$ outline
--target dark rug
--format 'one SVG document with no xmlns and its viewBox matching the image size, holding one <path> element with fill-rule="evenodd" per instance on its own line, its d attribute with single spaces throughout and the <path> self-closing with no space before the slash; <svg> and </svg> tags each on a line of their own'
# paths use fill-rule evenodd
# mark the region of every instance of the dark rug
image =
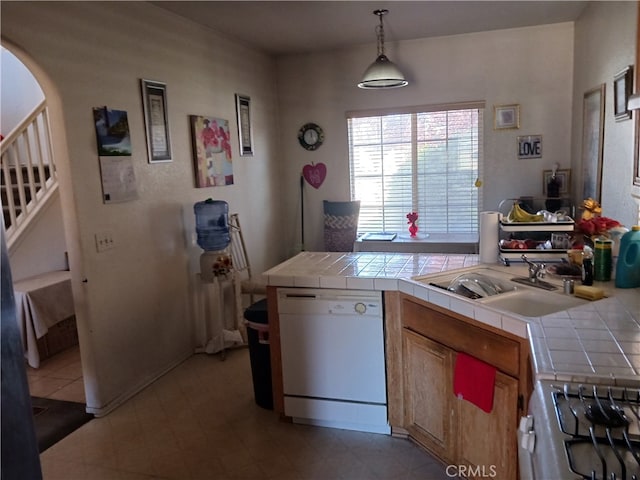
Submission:
<svg viewBox="0 0 640 480">
<path fill-rule="evenodd" d="M 85 411 L 86 405 L 82 403 L 56 400 L 37 397 L 31 397 L 35 428 L 39 451 L 41 453 L 80 427 L 89 421 L 95 417 Z"/>
</svg>

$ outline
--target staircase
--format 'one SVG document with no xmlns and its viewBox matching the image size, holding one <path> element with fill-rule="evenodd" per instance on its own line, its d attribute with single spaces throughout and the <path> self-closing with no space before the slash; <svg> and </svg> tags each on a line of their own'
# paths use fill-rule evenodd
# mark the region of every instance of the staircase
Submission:
<svg viewBox="0 0 640 480">
<path fill-rule="evenodd" d="M 8 249 L 15 243 L 57 190 L 58 184 L 54 159 L 51 147 L 48 113 L 45 100 L 43 101 L 11 132 L 0 142 L 0 199 L 2 206 L 7 245 Z"/>
</svg>

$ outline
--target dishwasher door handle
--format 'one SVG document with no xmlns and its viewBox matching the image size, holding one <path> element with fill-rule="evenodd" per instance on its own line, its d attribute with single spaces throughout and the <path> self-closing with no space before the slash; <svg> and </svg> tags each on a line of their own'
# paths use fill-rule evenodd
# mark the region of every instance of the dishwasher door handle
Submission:
<svg viewBox="0 0 640 480">
<path fill-rule="evenodd" d="M 312 294 L 305 294 L 299 293 L 301 294 L 290 293 L 288 293 L 283 296 L 286 298 L 295 298 L 312 299 L 316 299 L 318 295 Z"/>
</svg>

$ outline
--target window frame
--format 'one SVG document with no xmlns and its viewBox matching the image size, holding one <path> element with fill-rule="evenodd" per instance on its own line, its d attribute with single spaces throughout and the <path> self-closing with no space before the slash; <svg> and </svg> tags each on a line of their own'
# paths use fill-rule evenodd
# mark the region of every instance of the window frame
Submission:
<svg viewBox="0 0 640 480">
<path fill-rule="evenodd" d="M 476 110 L 478 114 L 477 125 L 477 149 L 472 150 L 477 156 L 476 174 L 477 178 L 481 178 L 484 160 L 484 151 L 485 111 L 486 105 L 484 101 L 474 101 L 470 102 L 464 102 L 404 107 L 396 107 L 377 109 L 371 109 L 346 112 L 348 135 L 350 199 L 355 199 L 354 153 L 354 140 L 352 136 L 352 119 L 375 117 L 383 117 L 393 115 L 410 115 L 411 129 L 411 187 L 412 205 L 418 205 L 417 198 L 420 194 L 420 190 L 417 186 L 417 182 L 421 178 L 418 169 L 419 156 L 418 152 L 419 146 L 417 125 L 418 121 L 418 114 L 466 110 Z M 446 220 L 443 224 L 446 228 L 446 233 L 466 233 L 477 234 L 479 230 L 478 219 L 482 203 L 482 192 L 479 188 L 474 192 L 477 196 L 477 203 L 475 207 L 476 222 L 470 221 L 464 223 L 471 229 L 463 232 L 452 232 L 450 222 Z M 406 230 L 398 232 L 396 224 L 391 229 L 382 228 L 390 232 L 406 233 Z M 447 145 L 453 137 L 447 131 L 444 140 Z M 362 222 L 359 223 L 359 234 L 371 231 L 362 227 Z M 380 140 L 380 148 L 390 144 Z M 384 162 L 384 155 L 381 154 L 381 162 Z M 380 178 L 384 179 L 384 174 L 380 173 Z M 384 204 L 379 207 L 384 210 Z M 448 118 L 445 125 L 449 125 Z M 423 225 L 427 221 L 423 218 Z"/>
</svg>

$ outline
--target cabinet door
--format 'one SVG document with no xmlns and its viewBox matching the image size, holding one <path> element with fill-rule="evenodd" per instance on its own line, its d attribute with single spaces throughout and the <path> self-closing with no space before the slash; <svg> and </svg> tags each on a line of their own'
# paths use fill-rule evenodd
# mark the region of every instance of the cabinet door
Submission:
<svg viewBox="0 0 640 480">
<path fill-rule="evenodd" d="M 517 440 L 516 436 L 518 381 L 498 371 L 496 375 L 494 395 L 494 404 L 491 413 L 487 413 L 466 400 L 454 399 L 457 405 L 458 457 L 458 463 L 469 467 L 469 479 L 493 477 L 503 479 L 517 479 Z"/>
<path fill-rule="evenodd" d="M 443 460 L 449 460 L 454 451 L 455 441 L 455 432 L 452 420 L 453 396 L 451 377 L 453 357 L 453 351 L 439 344 L 405 329 L 403 335 L 404 359 L 405 426 L 411 436 Z"/>
</svg>

